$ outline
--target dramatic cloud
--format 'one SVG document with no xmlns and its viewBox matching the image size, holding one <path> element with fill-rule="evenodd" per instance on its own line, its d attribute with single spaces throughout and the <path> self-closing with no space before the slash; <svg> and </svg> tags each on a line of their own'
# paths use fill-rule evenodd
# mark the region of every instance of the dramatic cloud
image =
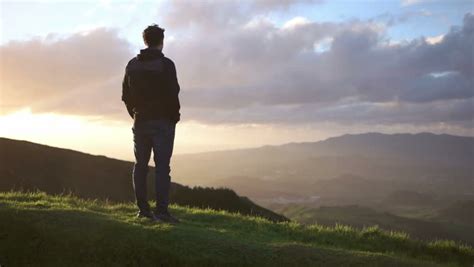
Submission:
<svg viewBox="0 0 474 267">
<path fill-rule="evenodd" d="M 456 26 L 436 40 L 422 37 L 408 42 L 394 43 L 386 33 L 387 24 L 371 21 L 350 20 L 336 23 L 321 23 L 298 16 L 284 23 L 276 23 L 267 16 L 305 4 L 318 4 L 322 1 L 246 1 L 242 4 L 232 1 L 176 1 L 166 4 L 167 13 L 162 15 L 167 37 L 164 52 L 175 61 L 182 90 L 182 120 L 194 120 L 204 123 L 233 124 L 251 123 L 272 124 L 292 124 L 329 122 L 338 123 L 391 124 L 398 123 L 415 124 L 442 123 L 472 127 L 474 110 L 474 14 L 465 14 L 462 26 Z M 38 112 L 50 111 L 74 114 L 106 116 L 127 119 L 126 114 L 120 101 L 120 87 L 125 64 L 133 56 L 128 43 L 111 30 L 98 29 L 85 34 L 77 34 L 62 38 L 9 43 L 0 47 L 2 81 L 1 85 L 2 109 L 3 113 L 27 106 Z"/>
<path fill-rule="evenodd" d="M 196 26 L 199 30 L 204 28 L 208 31 L 213 30 L 220 31 L 228 29 L 233 26 L 239 26 L 251 19 L 256 15 L 261 15 L 273 11 L 280 11 L 287 10 L 293 6 L 313 4 L 320 4 L 324 0 L 285 0 L 233 1 L 205 0 L 199 1 L 176 0 L 169 3 L 169 11 L 165 18 L 165 25 L 173 27 L 185 27 Z"/>
<path fill-rule="evenodd" d="M 12 42 L 0 47 L 1 99 L 1 112 L 5 113 L 29 106 L 34 112 L 51 112 L 96 115 L 119 113 L 117 102 L 120 98 L 119 86 L 124 66 L 132 55 L 130 51 L 128 42 L 117 37 L 116 31 L 104 29 L 97 29 L 93 31 L 79 33 L 63 38 L 52 36 L 45 39 L 35 39 L 23 42 Z"/>
<path fill-rule="evenodd" d="M 185 87 L 189 89 L 183 96 L 184 105 L 188 107 L 188 117 L 202 121 L 221 123 L 264 123 L 319 122 L 324 120 L 384 123 L 410 123 L 410 117 L 413 123 L 434 122 L 448 123 L 463 120 L 472 122 L 474 89 L 473 74 L 473 14 L 466 14 L 462 27 L 454 27 L 437 42 L 429 42 L 424 38 L 394 45 L 386 38 L 384 26 L 372 22 L 350 21 L 343 23 L 319 23 L 297 18 L 280 27 L 262 18 L 253 19 L 242 25 L 228 26 L 218 33 L 207 36 L 205 31 L 200 32 L 206 38 L 198 39 L 187 39 L 172 44 L 168 51 L 177 60 Z M 318 51 L 317 46 L 330 40 L 326 51 Z M 208 21 L 200 28 L 196 25 L 197 30 L 207 28 Z"/>
</svg>

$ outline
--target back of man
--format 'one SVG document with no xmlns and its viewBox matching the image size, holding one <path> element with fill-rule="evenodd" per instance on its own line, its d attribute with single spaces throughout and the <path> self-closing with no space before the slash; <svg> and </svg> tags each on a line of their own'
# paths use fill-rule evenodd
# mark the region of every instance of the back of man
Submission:
<svg viewBox="0 0 474 267">
<path fill-rule="evenodd" d="M 134 151 L 136 159 L 133 170 L 133 184 L 137 205 L 139 209 L 138 216 L 173 223 L 179 222 L 168 212 L 170 181 L 170 161 L 173 151 L 176 124 L 180 119 L 180 105 L 178 96 L 180 88 L 178 82 L 174 63 L 162 54 L 164 30 L 156 25 L 151 25 L 144 30 L 143 35 L 144 41 L 148 48 L 141 50 L 139 55 L 129 61 L 126 68 L 122 90 L 122 98 L 130 115 L 134 120 L 133 129 Z M 156 207 L 153 214 L 149 205 L 147 195 L 147 182 L 148 164 L 153 150 L 155 164 L 156 194 Z"/>
</svg>

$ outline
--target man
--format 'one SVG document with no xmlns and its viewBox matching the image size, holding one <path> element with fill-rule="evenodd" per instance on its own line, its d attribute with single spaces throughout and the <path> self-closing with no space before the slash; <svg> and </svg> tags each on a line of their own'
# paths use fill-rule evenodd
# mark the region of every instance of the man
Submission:
<svg viewBox="0 0 474 267">
<path fill-rule="evenodd" d="M 133 184 L 137 205 L 139 209 L 137 217 L 144 217 L 156 221 L 175 223 L 180 222 L 168 212 L 170 182 L 170 161 L 173 150 L 176 123 L 180 120 L 180 105 L 178 96 L 180 89 L 177 78 L 174 62 L 162 54 L 164 30 L 154 23 L 143 31 L 143 38 L 147 48 L 141 50 L 139 54 L 127 63 L 123 84 L 122 98 L 130 115 L 134 119 L 133 130 L 135 162 L 133 170 Z M 156 209 L 152 212 L 148 203 L 146 179 L 150 157 L 152 149 L 154 155 L 156 187 Z"/>
</svg>

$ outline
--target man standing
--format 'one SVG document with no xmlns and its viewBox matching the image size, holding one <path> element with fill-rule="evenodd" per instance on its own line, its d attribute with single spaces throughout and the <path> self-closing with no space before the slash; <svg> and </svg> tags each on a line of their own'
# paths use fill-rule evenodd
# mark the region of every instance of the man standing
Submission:
<svg viewBox="0 0 474 267">
<path fill-rule="evenodd" d="M 180 89 L 177 78 L 174 62 L 162 54 L 164 30 L 154 23 L 143 31 L 143 38 L 147 48 L 141 50 L 137 56 L 130 60 L 126 67 L 125 76 L 123 81 L 122 98 L 130 115 L 134 119 L 133 130 L 135 162 L 133 170 L 133 184 L 137 205 L 139 209 L 137 217 L 145 217 L 157 221 L 175 223 L 180 222 L 168 212 L 170 181 L 170 161 L 173 150 L 176 123 L 180 120 L 180 105 L 178 96 Z M 151 210 L 147 198 L 147 184 L 146 179 L 148 171 L 148 166 L 152 149 L 154 154 L 156 187 L 156 207 L 153 213 Z"/>
</svg>

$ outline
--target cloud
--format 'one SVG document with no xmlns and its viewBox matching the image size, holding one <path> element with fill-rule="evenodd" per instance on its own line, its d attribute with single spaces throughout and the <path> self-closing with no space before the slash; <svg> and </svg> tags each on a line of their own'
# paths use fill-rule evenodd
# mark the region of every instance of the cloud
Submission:
<svg viewBox="0 0 474 267">
<path fill-rule="evenodd" d="M 431 0 L 401 0 L 401 5 L 404 6 L 408 6 L 418 4 L 425 2 L 433 1 Z"/>
<path fill-rule="evenodd" d="M 371 19 L 371 20 L 376 21 L 380 21 L 384 22 L 387 26 L 396 26 L 394 25 L 405 23 L 413 19 L 415 19 L 423 17 L 429 17 L 434 16 L 436 15 L 426 9 L 422 9 L 420 10 L 406 10 L 400 13 L 396 14 L 395 14 L 388 12 L 383 13 Z"/>
<path fill-rule="evenodd" d="M 282 28 L 264 19 L 253 20 L 244 27 L 235 27 L 204 39 L 184 41 L 173 45 L 168 51 L 177 62 L 181 72 L 181 81 L 188 90 L 182 95 L 184 106 L 189 107 L 185 115 L 191 118 L 206 122 L 222 123 L 229 122 L 295 122 L 323 120 L 325 116 L 316 108 L 328 106 L 331 111 L 341 111 L 356 121 L 367 117 L 356 117 L 360 107 L 368 107 L 381 117 L 379 121 L 396 122 L 397 109 L 389 108 L 384 103 L 406 103 L 416 115 L 416 106 L 432 112 L 421 112 L 427 121 L 455 121 L 455 116 L 438 116 L 439 104 L 450 103 L 450 114 L 459 114 L 462 119 L 472 120 L 462 112 L 455 112 L 456 107 L 464 111 L 469 105 L 459 103 L 471 103 L 473 95 L 473 55 L 472 14 L 466 14 L 462 27 L 454 27 L 437 42 L 428 42 L 423 37 L 396 45 L 390 45 L 383 26 L 372 22 L 350 21 L 342 23 L 318 23 L 299 18 L 291 19 Z M 314 48 L 329 38 L 331 42 L 328 50 L 319 52 Z M 326 119 L 345 121 L 343 116 L 330 116 L 326 113 Z M 405 121 L 406 116 L 399 109 L 400 121 Z M 295 119 L 293 115 L 301 110 L 301 119 Z M 439 76 L 434 75 L 448 71 L 449 75 Z M 389 113 L 391 120 L 384 119 Z M 352 105 L 347 105 L 348 100 L 352 101 Z"/>
<path fill-rule="evenodd" d="M 293 125 L 317 123 L 338 123 L 344 125 L 356 125 L 360 124 L 369 125 L 409 124 L 418 126 L 436 123 L 443 123 L 455 125 L 461 125 L 472 128 L 473 124 L 474 104 L 473 99 L 455 100 L 441 102 L 417 103 L 398 102 L 376 103 L 369 102 L 349 101 L 335 105 L 308 104 L 304 105 L 254 106 L 243 109 L 243 108 L 220 110 L 209 108 L 192 109 L 193 116 L 197 120 L 213 124 L 244 124 L 250 122 L 260 124 L 278 124 Z"/>
<path fill-rule="evenodd" d="M 198 1 L 176 0 L 169 3 L 168 7 L 169 11 L 164 19 L 164 24 L 173 27 L 195 27 L 198 29 L 204 29 L 208 31 L 213 30 L 225 29 L 230 26 L 237 26 L 257 15 L 267 14 L 271 12 L 280 11 L 285 11 L 295 6 L 320 4 L 324 2 L 323 0 L 277 0 L 233 1 L 208 0 Z"/>
<path fill-rule="evenodd" d="M 100 28 L 86 32 L 81 32 L 65 37 L 50 36 L 44 39 L 35 39 L 23 42 L 10 42 L 0 47 L 1 63 L 0 73 L 2 77 L 1 86 L 1 111 L 3 113 L 29 106 L 34 112 L 47 112 L 74 113 L 92 115 L 98 115 L 118 112 L 114 99 L 120 99 L 120 87 L 121 75 L 124 66 L 131 56 L 128 42 L 118 37 L 117 32 L 109 29 Z"/>
<path fill-rule="evenodd" d="M 429 37 L 425 38 L 426 42 L 432 45 L 439 43 L 443 40 L 444 36 L 443 33 L 442 35 L 432 36 L 434 37 Z"/>
</svg>

